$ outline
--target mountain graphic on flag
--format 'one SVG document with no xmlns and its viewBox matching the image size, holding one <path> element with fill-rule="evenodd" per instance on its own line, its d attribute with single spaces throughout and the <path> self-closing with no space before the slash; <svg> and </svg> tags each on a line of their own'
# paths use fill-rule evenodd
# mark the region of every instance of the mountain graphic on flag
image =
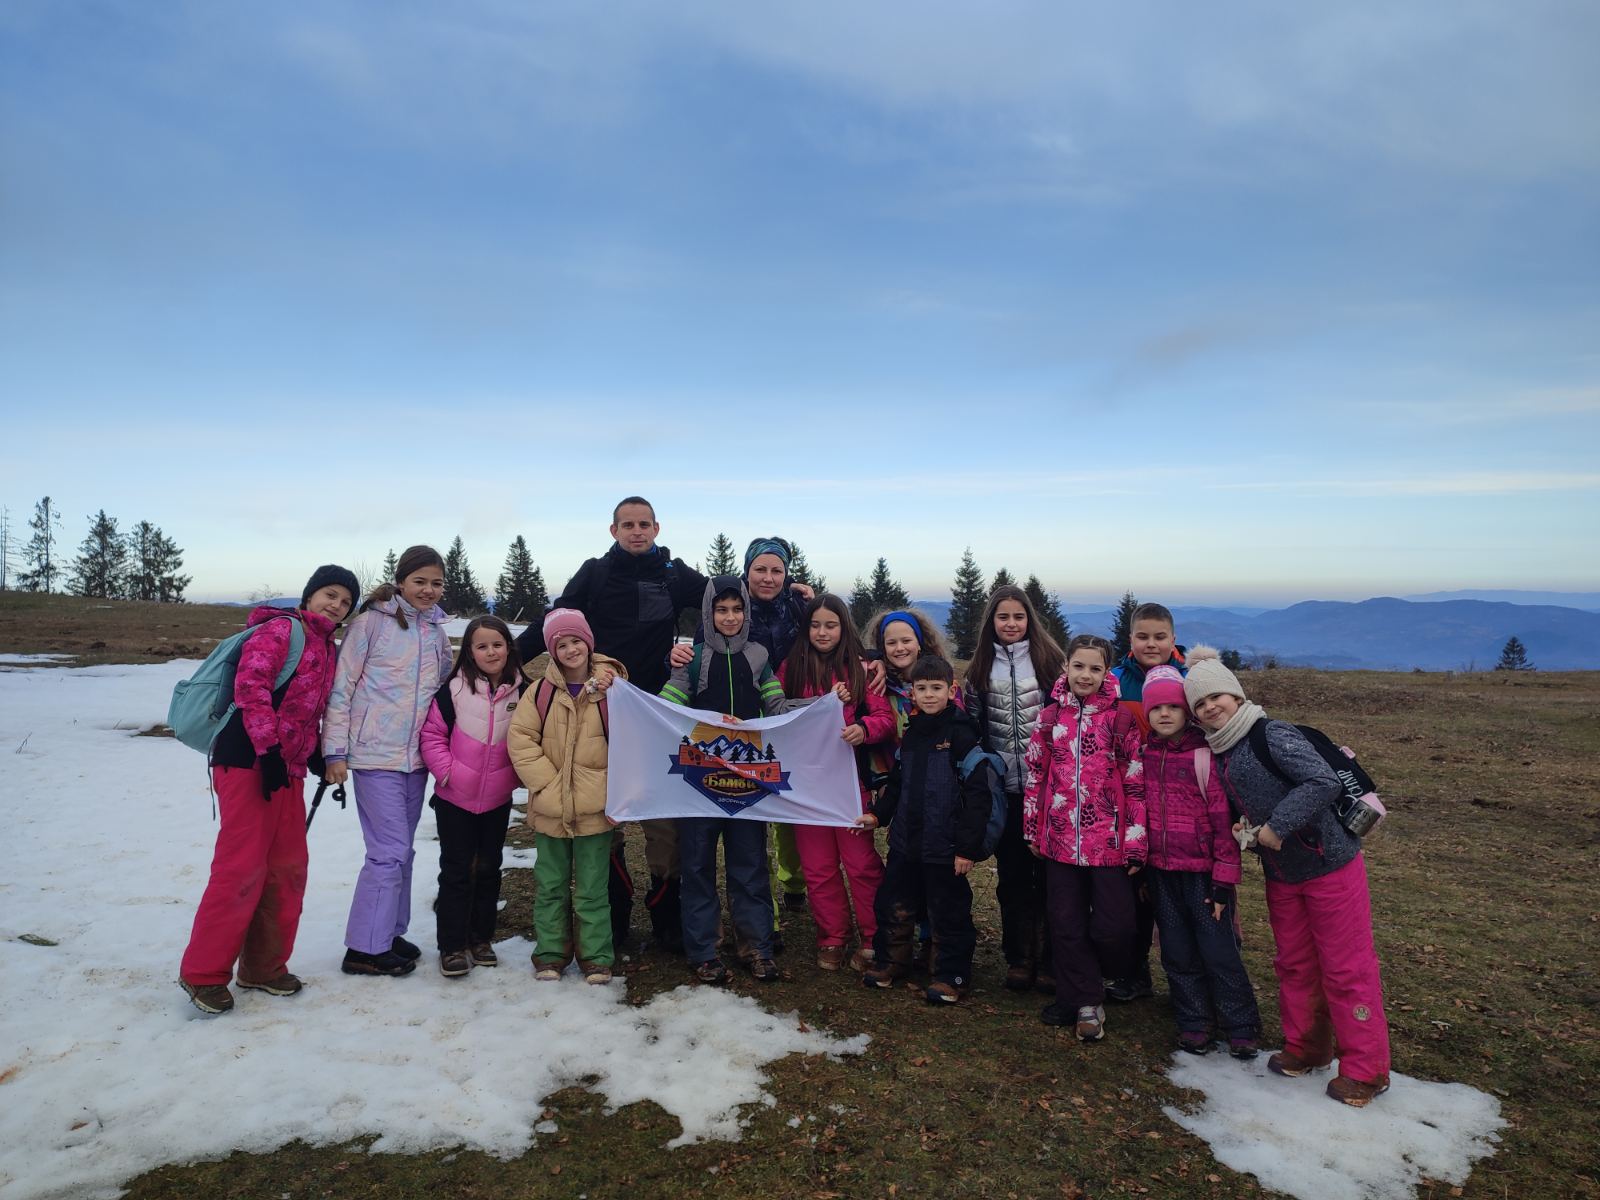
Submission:
<svg viewBox="0 0 1600 1200">
<path fill-rule="evenodd" d="M 728 815 L 735 815 L 771 795 L 790 790 L 789 773 L 784 771 L 770 743 L 763 743 L 759 731 L 741 730 L 699 723 L 682 737 L 676 754 L 669 756 L 669 773 L 683 776 L 687 783 Z"/>
</svg>

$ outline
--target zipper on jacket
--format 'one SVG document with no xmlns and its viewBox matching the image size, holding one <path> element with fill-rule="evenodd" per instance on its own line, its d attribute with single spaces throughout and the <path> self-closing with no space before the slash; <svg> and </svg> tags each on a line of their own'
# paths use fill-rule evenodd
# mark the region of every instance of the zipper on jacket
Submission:
<svg viewBox="0 0 1600 1200">
<path fill-rule="evenodd" d="M 1076 740 L 1074 750 L 1074 797 L 1076 809 L 1075 832 L 1075 865 L 1084 865 L 1082 861 L 1082 826 L 1083 802 L 1081 784 L 1081 774 L 1083 747 L 1082 739 L 1084 707 L 1080 700 L 1077 707 Z"/>
<path fill-rule="evenodd" d="M 1011 752 L 1014 760 L 1019 760 L 1023 752 L 1020 743 L 1020 702 L 1012 647 L 1007 647 L 1007 659 L 1010 676 L 1011 692 L 1010 710 L 1011 714 Z"/>
</svg>

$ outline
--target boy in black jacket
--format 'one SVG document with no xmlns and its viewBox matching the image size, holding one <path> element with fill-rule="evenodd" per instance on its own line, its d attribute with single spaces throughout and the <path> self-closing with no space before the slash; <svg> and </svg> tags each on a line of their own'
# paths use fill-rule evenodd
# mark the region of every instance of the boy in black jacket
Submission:
<svg viewBox="0 0 1600 1200">
<path fill-rule="evenodd" d="M 934 957 L 926 998 L 931 1004 L 956 1003 L 969 987 L 976 937 L 971 914 L 972 892 L 966 876 L 978 857 L 990 811 L 992 765 L 986 759 L 964 780 L 959 765 L 980 740 L 978 729 L 967 715 L 952 704 L 953 670 L 944 658 L 928 654 L 917 661 L 908 675 L 915 711 L 907 724 L 889 784 L 870 812 L 857 819 L 862 828 L 889 827 L 889 855 L 875 904 L 878 927 L 874 942 L 876 965 L 862 976 L 865 985 L 887 988 L 906 973 L 913 956 L 916 918 L 924 903 L 933 931 Z"/>
</svg>

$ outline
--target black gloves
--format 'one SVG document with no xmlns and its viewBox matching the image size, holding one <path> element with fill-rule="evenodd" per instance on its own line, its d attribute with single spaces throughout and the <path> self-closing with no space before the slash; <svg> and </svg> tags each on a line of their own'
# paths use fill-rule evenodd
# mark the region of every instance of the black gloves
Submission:
<svg viewBox="0 0 1600 1200">
<path fill-rule="evenodd" d="M 1211 890 L 1211 900 L 1212 904 L 1228 905 L 1233 901 L 1235 894 L 1235 887 L 1229 885 L 1213 882 Z"/>
<path fill-rule="evenodd" d="M 270 801 L 274 792 L 288 787 L 290 780 L 287 766 L 283 759 L 280 745 L 275 745 L 259 757 L 258 764 L 262 778 L 262 790 L 264 799 Z"/>
</svg>

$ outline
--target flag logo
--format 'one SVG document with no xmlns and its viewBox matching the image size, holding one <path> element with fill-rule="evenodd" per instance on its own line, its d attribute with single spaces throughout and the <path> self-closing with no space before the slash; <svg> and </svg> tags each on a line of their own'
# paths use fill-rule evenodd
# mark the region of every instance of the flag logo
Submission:
<svg viewBox="0 0 1600 1200">
<path fill-rule="evenodd" d="M 690 733 L 683 735 L 675 754 L 669 756 L 669 773 L 680 775 L 697 791 L 730 816 L 736 815 L 767 797 L 790 789 L 789 772 L 784 771 L 771 742 L 763 744 L 760 731 L 722 727 L 698 722 Z"/>
</svg>

